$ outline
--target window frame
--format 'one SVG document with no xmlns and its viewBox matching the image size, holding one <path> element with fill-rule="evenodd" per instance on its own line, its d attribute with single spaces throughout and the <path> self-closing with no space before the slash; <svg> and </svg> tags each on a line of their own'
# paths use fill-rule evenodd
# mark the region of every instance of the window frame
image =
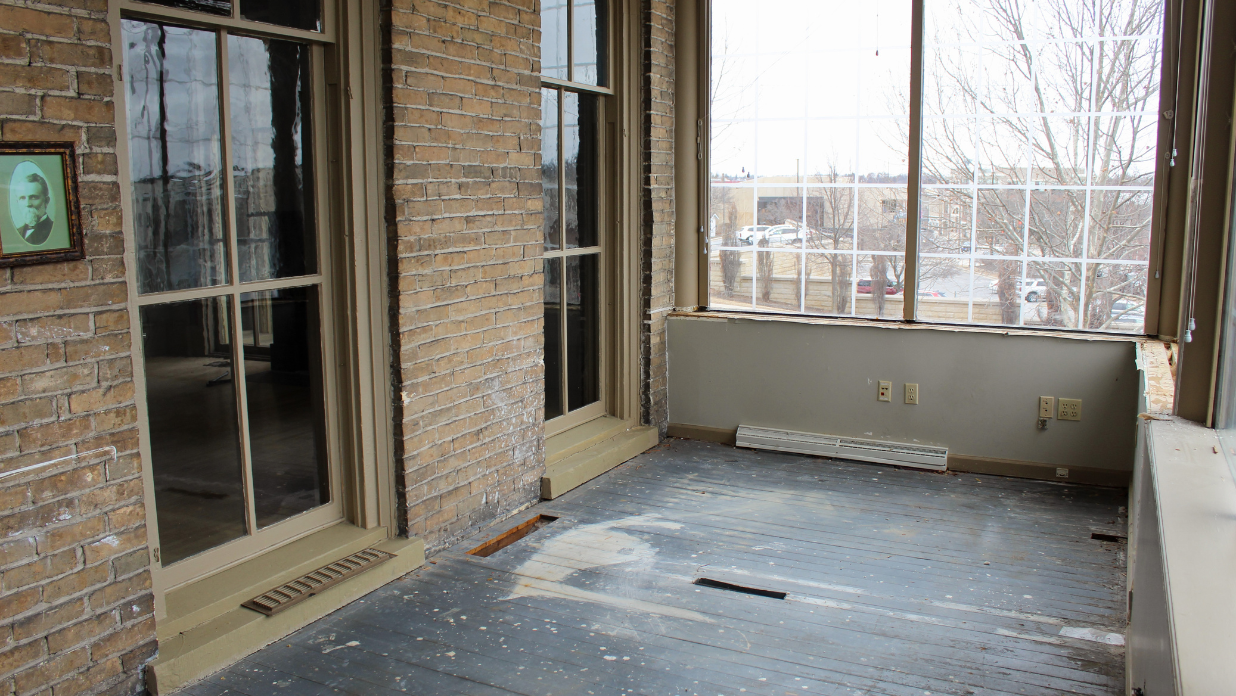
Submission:
<svg viewBox="0 0 1236 696">
<path fill-rule="evenodd" d="M 764 317 L 791 316 L 838 322 L 895 322 L 938 326 L 947 330 L 997 328 L 1002 330 L 1128 337 L 1159 335 L 1174 339 L 1176 326 L 1160 326 L 1160 316 L 1169 322 L 1176 318 L 1170 311 L 1182 288 L 1169 262 L 1183 244 L 1181 207 L 1184 199 L 1178 189 L 1182 174 L 1163 153 L 1170 153 L 1177 134 L 1190 137 L 1184 105 L 1165 113 L 1177 102 L 1178 82 L 1189 76 L 1188 38 L 1181 29 L 1190 23 L 1180 15 L 1198 0 L 1163 0 L 1164 13 L 1155 166 L 1154 195 L 1151 212 L 1145 314 L 1142 333 L 1048 326 L 1013 326 L 919 319 L 917 315 L 920 262 L 919 237 L 922 226 L 922 169 L 925 0 L 911 0 L 911 23 L 909 133 L 903 310 L 901 318 L 792 313 L 709 305 L 710 242 L 706 227 L 710 211 L 711 181 L 710 157 L 712 58 L 712 0 L 683 0 L 688 6 L 678 30 L 679 45 L 694 45 L 694 53 L 679 57 L 679 73 L 693 72 L 698 83 L 689 108 L 678 107 L 678 114 L 696 112 L 699 116 L 694 135 L 680 131 L 676 140 L 680 167 L 690 152 L 695 151 L 698 165 L 693 172 L 694 186 L 679 188 L 678 218 L 695 224 L 679 226 L 680 234 L 693 235 L 694 243 L 676 246 L 683 259 L 676 262 L 676 272 L 695 281 L 678 283 L 679 295 L 686 294 L 687 302 L 675 302 L 682 309 L 720 313 L 758 315 Z M 1180 88 L 1181 96 L 1189 97 L 1187 86 Z M 698 251 L 690 255 L 682 253 L 692 247 Z"/>
<path fill-rule="evenodd" d="M 609 414 L 621 413 L 622 407 L 616 398 L 622 379 L 613 379 L 621 361 L 621 352 L 610 349 L 621 332 L 616 325 L 619 315 L 615 310 L 615 293 L 623 292 L 614 280 L 622 275 L 618 270 L 621 259 L 620 241 L 622 217 L 619 213 L 621 155 L 613 133 L 620 102 L 614 85 L 621 70 L 615 62 L 618 46 L 620 0 L 609 0 L 605 5 L 608 33 L 606 43 L 607 86 L 594 85 L 538 74 L 539 90 L 557 91 L 558 170 L 560 237 L 559 248 L 551 250 L 544 247 L 543 231 L 538 243 L 542 245 L 542 260 L 561 259 L 565 271 L 565 257 L 596 254 L 598 261 L 598 400 L 576 410 L 568 410 L 566 377 L 569 373 L 566 329 L 567 313 L 564 301 L 559 312 L 559 353 L 561 357 L 563 414 L 545 421 L 545 436 L 552 437 Z M 597 217 L 597 245 L 589 247 L 565 248 L 565 154 L 563 147 L 565 93 L 594 95 L 598 102 L 597 188 L 599 195 Z M 567 76 L 574 75 L 574 0 L 563 0 L 567 8 Z M 566 273 L 562 271 L 560 296 L 565 300 Z"/>
</svg>

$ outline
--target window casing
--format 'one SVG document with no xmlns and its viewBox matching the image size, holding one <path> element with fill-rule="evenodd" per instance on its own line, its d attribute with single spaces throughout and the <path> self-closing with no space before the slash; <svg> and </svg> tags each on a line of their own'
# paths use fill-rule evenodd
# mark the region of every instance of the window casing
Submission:
<svg viewBox="0 0 1236 696">
<path fill-rule="evenodd" d="M 1149 276 L 1151 221 L 1156 154 L 1164 9 L 1162 0 L 1013 4 L 973 0 L 908 0 L 862 5 L 840 2 L 755 4 L 716 0 L 711 3 L 709 201 L 705 223 L 707 308 L 714 309 L 1142 333 Z"/>
</svg>

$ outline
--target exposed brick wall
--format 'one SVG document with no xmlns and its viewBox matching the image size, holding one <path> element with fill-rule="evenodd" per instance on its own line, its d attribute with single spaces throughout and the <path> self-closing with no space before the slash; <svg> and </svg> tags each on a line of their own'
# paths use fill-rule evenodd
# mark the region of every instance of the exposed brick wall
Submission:
<svg viewBox="0 0 1236 696">
<path fill-rule="evenodd" d="M 389 237 L 391 241 L 392 304 L 397 326 L 395 380 L 403 401 L 400 414 L 402 472 L 397 480 L 408 534 L 423 537 L 429 549 L 439 549 L 485 523 L 536 500 L 544 467 L 543 393 L 539 61 L 539 8 L 536 0 L 395 0 L 388 10 L 390 103 L 388 109 Z"/>
<path fill-rule="evenodd" d="M 666 339 L 666 319 L 674 304 L 674 241 L 675 223 L 674 172 L 674 0 L 642 0 L 641 146 L 641 203 L 642 207 L 641 236 L 642 309 L 641 326 L 641 406 L 643 423 L 657 427 L 663 438 L 668 422 L 668 365 Z"/>
<path fill-rule="evenodd" d="M 113 111 L 110 37 L 105 0 L 18 3 L 0 0 L 0 132 L 5 141 L 51 140 L 76 142 L 87 259 L 81 261 L 0 269 L 0 472 L 110 445 L 118 449 L 119 459 L 70 460 L 59 466 L 0 481 L 0 693 L 55 695 L 140 692 L 140 666 L 154 653 L 154 619 L 146 543 L 131 358 Z"/>
</svg>

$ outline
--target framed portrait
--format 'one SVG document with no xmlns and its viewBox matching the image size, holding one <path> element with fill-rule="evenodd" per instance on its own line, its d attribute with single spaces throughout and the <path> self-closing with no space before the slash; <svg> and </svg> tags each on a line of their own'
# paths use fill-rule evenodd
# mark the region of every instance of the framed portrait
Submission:
<svg viewBox="0 0 1236 696">
<path fill-rule="evenodd" d="M 0 146 L 0 266 L 10 266 L 74 260 L 84 257 L 83 236 L 77 195 L 78 187 L 74 144 L 65 142 L 21 143 L 4 141 Z"/>
</svg>

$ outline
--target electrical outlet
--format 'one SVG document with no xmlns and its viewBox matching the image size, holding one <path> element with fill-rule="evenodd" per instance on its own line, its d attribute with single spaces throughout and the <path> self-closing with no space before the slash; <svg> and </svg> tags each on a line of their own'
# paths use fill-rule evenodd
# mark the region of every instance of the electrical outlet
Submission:
<svg viewBox="0 0 1236 696">
<path fill-rule="evenodd" d="M 1059 406 L 1057 418 L 1062 420 L 1081 421 L 1081 416 L 1082 400 L 1078 399 L 1069 399 L 1061 398 L 1059 401 Z"/>
<path fill-rule="evenodd" d="M 1039 399 L 1039 417 L 1050 419 L 1052 418 L 1055 410 L 1054 405 L 1054 397 L 1048 396 L 1041 396 Z"/>
<path fill-rule="evenodd" d="M 892 381 L 878 381 L 878 401 L 891 402 L 891 395 Z"/>
<path fill-rule="evenodd" d="M 905 403 L 917 405 L 919 402 L 919 385 L 916 383 L 905 383 Z"/>
</svg>

